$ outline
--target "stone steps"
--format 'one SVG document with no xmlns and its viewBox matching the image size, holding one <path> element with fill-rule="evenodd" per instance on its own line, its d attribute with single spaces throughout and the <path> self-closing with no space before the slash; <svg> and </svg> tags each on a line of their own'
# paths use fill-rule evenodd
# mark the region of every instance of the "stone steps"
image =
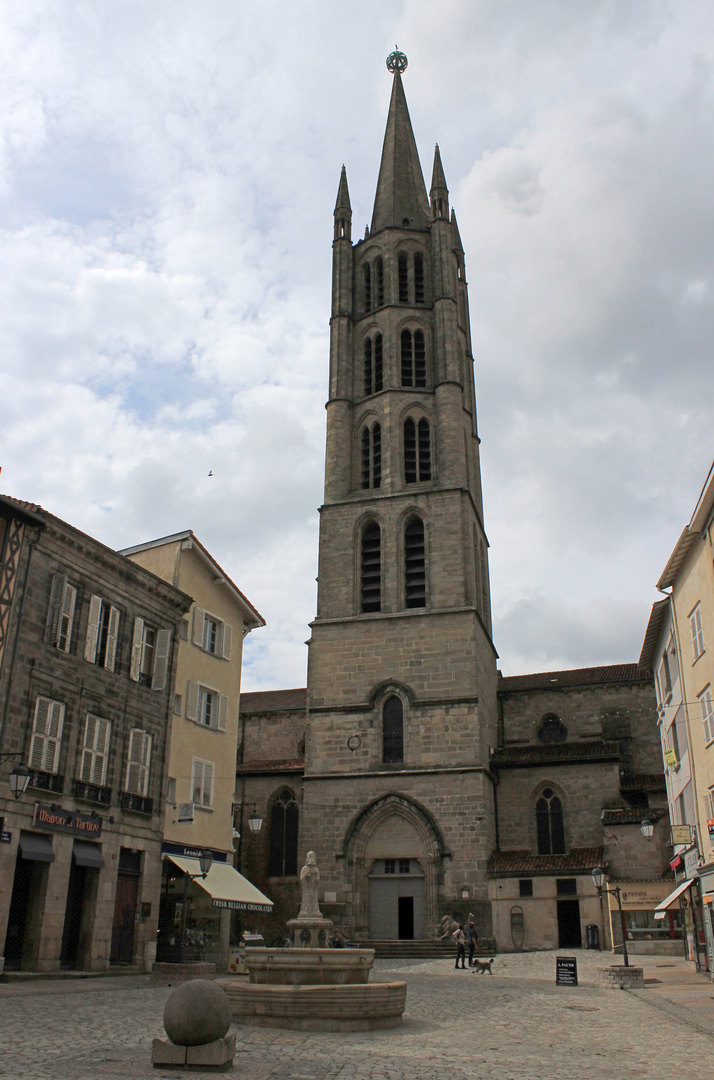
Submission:
<svg viewBox="0 0 714 1080">
<path fill-rule="evenodd" d="M 443 941 L 437 940 L 380 940 L 375 939 L 359 942 L 359 948 L 370 948 L 375 950 L 376 959 L 418 959 L 451 958 L 455 955 L 455 944 L 450 940 Z M 475 953 L 479 957 L 490 957 L 495 955 L 495 941 L 491 939 L 481 939 Z"/>
</svg>

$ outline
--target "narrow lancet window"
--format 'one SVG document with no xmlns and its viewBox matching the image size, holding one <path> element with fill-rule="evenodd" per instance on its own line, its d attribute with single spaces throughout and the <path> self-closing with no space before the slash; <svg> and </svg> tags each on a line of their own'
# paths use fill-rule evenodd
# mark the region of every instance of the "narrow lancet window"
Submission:
<svg viewBox="0 0 714 1080">
<path fill-rule="evenodd" d="M 429 481 L 432 477 L 430 427 L 429 422 L 423 418 L 419 420 L 418 424 L 410 417 L 404 423 L 404 475 L 406 484 Z"/>
<path fill-rule="evenodd" d="M 371 311 L 372 307 L 371 273 L 371 268 L 369 264 L 365 264 L 363 267 L 363 280 L 364 308 L 365 312 Z"/>
<path fill-rule="evenodd" d="M 403 707 L 402 701 L 397 696 L 390 696 L 383 706 L 383 763 L 400 763 L 404 761 L 404 740 Z"/>
<path fill-rule="evenodd" d="M 380 307 L 384 305 L 384 267 L 383 260 L 380 256 L 375 262 L 375 276 L 376 298 L 376 306 Z"/>
<path fill-rule="evenodd" d="M 366 426 L 362 431 L 361 442 L 361 485 L 362 489 L 368 489 L 370 486 L 370 434 L 369 430 Z"/>
<path fill-rule="evenodd" d="M 410 387 L 414 385 L 413 374 L 413 357 L 412 336 L 410 331 L 404 330 L 401 335 L 401 386 Z"/>
<path fill-rule="evenodd" d="M 361 609 L 362 613 L 381 611 L 381 531 L 379 525 L 375 522 L 369 522 L 363 529 L 361 539 Z"/>
<path fill-rule="evenodd" d="M 380 392 L 383 388 L 383 369 L 382 346 L 382 334 L 376 334 L 374 341 L 374 392 Z"/>
<path fill-rule="evenodd" d="M 415 304 L 424 304 L 424 260 L 421 254 L 414 255 L 414 280 Z"/>
<path fill-rule="evenodd" d="M 426 607 L 426 569 L 424 524 L 420 518 L 414 517 L 409 522 L 405 530 L 404 554 L 405 560 L 405 606 L 409 608 Z"/>
<path fill-rule="evenodd" d="M 416 435 L 416 427 L 413 419 L 409 418 L 404 422 L 404 462 L 405 484 L 416 483 L 417 479 L 417 458 Z"/>
<path fill-rule="evenodd" d="M 564 821 L 562 803 L 560 799 L 551 788 L 545 788 L 536 804 L 536 826 L 538 855 L 565 854 Z"/>
<path fill-rule="evenodd" d="M 376 421 L 371 428 L 365 427 L 362 432 L 361 439 L 361 486 L 363 490 L 371 488 L 379 488 L 381 484 L 381 426 Z"/>
<path fill-rule="evenodd" d="M 365 396 L 371 395 L 373 391 L 373 376 L 372 353 L 372 343 L 371 339 L 366 339 L 364 345 L 364 392 Z"/>
<path fill-rule="evenodd" d="M 431 460 L 430 427 L 428 421 L 422 417 L 418 424 L 418 455 L 419 481 L 426 481 L 431 480 Z"/>
<path fill-rule="evenodd" d="M 421 330 L 417 330 L 414 335 L 414 386 L 420 388 L 426 387 L 426 364 L 425 341 L 424 335 Z"/>
<path fill-rule="evenodd" d="M 398 259 L 398 277 L 399 303 L 404 304 L 408 303 L 408 256 L 403 252 Z"/>
</svg>

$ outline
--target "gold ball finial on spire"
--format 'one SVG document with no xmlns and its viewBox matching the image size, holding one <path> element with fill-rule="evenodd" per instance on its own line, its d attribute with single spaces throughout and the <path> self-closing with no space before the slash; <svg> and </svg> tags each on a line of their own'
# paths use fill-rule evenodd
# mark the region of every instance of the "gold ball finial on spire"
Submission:
<svg viewBox="0 0 714 1080">
<path fill-rule="evenodd" d="M 399 72 L 400 74 L 404 72 L 408 65 L 408 61 L 406 55 L 402 52 L 398 50 L 398 46 L 395 46 L 395 51 L 391 52 L 386 61 L 386 65 L 389 71 L 393 73 Z"/>
</svg>

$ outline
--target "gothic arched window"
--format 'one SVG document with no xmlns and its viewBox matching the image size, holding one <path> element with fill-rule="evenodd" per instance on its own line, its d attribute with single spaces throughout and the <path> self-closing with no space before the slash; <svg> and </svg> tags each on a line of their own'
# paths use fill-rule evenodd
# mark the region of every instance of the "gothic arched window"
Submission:
<svg viewBox="0 0 714 1080">
<path fill-rule="evenodd" d="M 388 763 L 399 763 L 404 761 L 403 703 L 398 696 L 390 696 L 384 703 L 382 714 L 383 728 L 383 762 Z"/>
<path fill-rule="evenodd" d="M 271 812 L 271 826 L 269 872 L 270 876 L 284 877 L 297 875 L 298 847 L 298 832 L 299 816 L 298 805 L 294 795 L 289 789 L 283 789 L 275 800 Z"/>
<path fill-rule="evenodd" d="M 384 266 L 382 257 L 378 257 L 375 261 L 374 267 L 374 271 L 376 298 L 376 307 L 380 307 L 384 305 Z"/>
<path fill-rule="evenodd" d="M 409 608 L 426 607 L 426 559 L 424 522 L 417 516 L 411 518 L 406 527 L 404 535 L 405 583 L 405 606 Z"/>
<path fill-rule="evenodd" d="M 404 424 L 404 464 L 405 484 L 428 481 L 432 479 L 430 426 L 427 420 L 423 418 L 416 423 L 412 418 L 407 418 Z"/>
<path fill-rule="evenodd" d="M 425 339 L 422 330 L 417 330 L 413 335 L 408 329 L 401 332 L 401 386 L 422 388 L 426 387 L 426 360 Z"/>
<path fill-rule="evenodd" d="M 546 787 L 542 792 L 536 803 L 536 815 L 537 849 L 539 855 L 560 854 L 565 854 L 564 822 L 562 802 L 554 792 L 552 788 Z"/>
<path fill-rule="evenodd" d="M 361 437 L 361 489 L 379 488 L 381 484 L 381 425 L 375 421 L 371 428 L 364 426 Z"/>
<path fill-rule="evenodd" d="M 565 742 L 567 739 L 567 729 L 560 719 L 554 714 L 547 714 L 543 719 L 537 736 L 540 743 L 545 744 L 556 744 Z"/>
<path fill-rule="evenodd" d="M 369 312 L 372 307 L 371 269 L 370 265 L 367 262 L 363 267 L 363 288 L 364 310 L 365 312 Z"/>
<path fill-rule="evenodd" d="M 408 304 L 408 258 L 406 253 L 401 253 L 398 258 L 398 296 L 400 304 Z"/>
<path fill-rule="evenodd" d="M 366 339 L 364 343 L 364 393 L 366 397 L 374 393 L 380 392 L 383 388 L 382 334 L 377 334 L 374 339 Z"/>
<path fill-rule="evenodd" d="M 364 526 L 361 536 L 360 567 L 360 599 L 362 612 L 373 612 L 381 610 L 381 531 L 379 525 L 372 520 Z"/>
<path fill-rule="evenodd" d="M 424 304 L 424 257 L 420 254 L 414 255 L 414 298 L 416 304 Z"/>
</svg>

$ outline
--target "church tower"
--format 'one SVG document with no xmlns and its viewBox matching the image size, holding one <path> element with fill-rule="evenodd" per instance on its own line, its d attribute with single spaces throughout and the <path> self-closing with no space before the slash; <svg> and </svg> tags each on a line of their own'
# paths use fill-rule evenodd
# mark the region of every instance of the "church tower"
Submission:
<svg viewBox="0 0 714 1080">
<path fill-rule="evenodd" d="M 429 196 L 426 190 L 402 83 L 407 58 L 397 51 L 388 58 L 393 84 L 371 225 L 353 244 L 347 175 L 343 166 L 334 214 L 332 302 L 324 503 L 321 509 L 317 615 L 309 642 L 307 743 L 301 837 L 317 854 L 328 913 L 355 938 L 432 938 L 443 913 L 475 911 L 482 934 L 490 931 L 485 870 L 494 842 L 493 790 L 488 758 L 497 741 L 496 654 L 492 643 L 486 535 L 484 531 L 475 399 L 464 254 L 437 145 Z"/>
</svg>

